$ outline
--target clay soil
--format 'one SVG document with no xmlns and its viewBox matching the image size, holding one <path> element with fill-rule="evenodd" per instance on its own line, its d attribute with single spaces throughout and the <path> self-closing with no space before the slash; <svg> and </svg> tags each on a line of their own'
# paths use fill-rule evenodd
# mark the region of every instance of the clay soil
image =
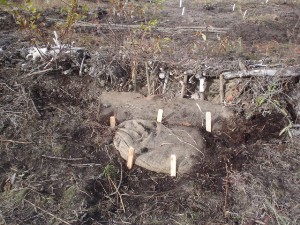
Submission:
<svg viewBox="0 0 300 225">
<path fill-rule="evenodd" d="M 44 7 L 41 11 L 43 17 L 39 23 L 43 26 L 37 35 L 18 28 L 14 20 L 3 8 L 0 13 L 0 225 L 83 224 L 149 224 L 272 225 L 300 225 L 300 157 L 299 130 L 291 130 L 290 124 L 299 125 L 300 98 L 299 93 L 299 78 L 274 79 L 270 78 L 237 79 L 226 84 L 225 105 L 234 115 L 229 119 L 220 121 L 216 132 L 206 133 L 202 126 L 189 123 L 181 125 L 191 126 L 203 133 L 206 145 L 205 159 L 196 164 L 190 173 L 173 178 L 166 174 L 155 173 L 136 166 L 128 170 L 125 162 L 114 147 L 112 141 L 115 130 L 109 127 L 109 118 L 114 112 L 108 112 L 101 101 L 101 94 L 105 91 L 133 91 L 134 84 L 131 79 L 133 62 L 152 60 L 164 69 L 183 72 L 194 69 L 195 62 L 212 63 L 219 71 L 222 66 L 227 72 L 229 63 L 238 60 L 271 60 L 273 64 L 281 64 L 285 66 L 298 66 L 300 57 L 300 1 L 270 0 L 267 5 L 264 1 L 183 1 L 186 13 L 182 16 L 179 1 L 167 0 L 161 5 L 144 1 L 130 2 L 139 6 L 134 9 L 134 18 L 125 9 L 120 16 L 112 14 L 112 5 L 107 2 L 93 3 L 87 2 L 90 15 L 84 20 L 92 27 L 107 23 L 139 26 L 157 18 L 159 28 L 149 32 L 139 29 L 134 32 L 128 29 L 112 29 L 90 32 L 77 27 L 72 30 L 66 40 L 75 41 L 75 45 L 86 48 L 91 54 L 88 64 L 99 66 L 99 62 L 111 67 L 113 73 L 109 75 L 93 76 L 87 73 L 79 76 L 77 71 L 63 75 L 61 67 L 48 73 L 30 73 L 31 69 L 39 68 L 39 63 L 26 58 L 26 50 L 33 45 L 32 36 L 38 35 L 40 43 L 52 42 L 53 30 L 60 26 L 46 19 L 66 20 L 65 12 L 56 7 Z M 169 88 L 163 95 L 161 87 L 152 93 L 164 101 L 175 101 L 182 87 L 174 75 L 169 84 Z M 136 91 L 147 96 L 146 77 L 137 77 Z M 207 27 L 204 31 L 190 30 L 166 31 L 178 27 Z M 219 104 L 218 96 L 208 91 L 206 100 Z M 262 91 L 267 83 L 272 82 L 279 92 Z M 185 97 L 189 98 L 195 90 L 195 84 L 190 83 Z M 151 96 L 141 103 L 141 109 L 147 110 Z M 150 5 L 143 15 L 139 10 L 140 5 Z M 224 32 L 208 32 L 211 27 L 222 28 Z M 126 53 L 123 62 L 119 52 Z M 138 67 L 137 71 L 141 73 L 146 68 Z M 124 98 L 124 104 L 133 100 Z M 262 101 L 262 97 L 271 101 Z"/>
</svg>

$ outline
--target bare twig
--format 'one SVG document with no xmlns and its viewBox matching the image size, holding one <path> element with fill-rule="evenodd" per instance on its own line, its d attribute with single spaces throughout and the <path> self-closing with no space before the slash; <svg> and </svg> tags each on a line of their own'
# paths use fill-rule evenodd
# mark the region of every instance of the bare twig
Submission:
<svg viewBox="0 0 300 225">
<path fill-rule="evenodd" d="M 23 76 L 23 78 L 25 78 L 35 75 L 43 74 L 47 72 L 55 70 L 53 68 L 49 68 L 44 70 L 43 70 L 30 73 Z"/>
<path fill-rule="evenodd" d="M 82 74 L 83 69 L 85 58 L 86 60 L 86 54 L 84 51 L 83 56 L 83 58 L 80 66 L 79 75 L 80 77 Z"/>
<path fill-rule="evenodd" d="M 111 182 L 111 183 L 116 190 L 117 195 L 118 194 L 122 207 L 124 214 L 125 212 L 125 207 L 123 202 L 122 197 L 119 191 L 118 186 L 117 188 L 114 182 Z"/>
<path fill-rule="evenodd" d="M 201 108 L 197 102 L 196 104 L 197 106 L 200 111 L 201 114 L 202 126 L 204 126 L 204 114 Z"/>
<path fill-rule="evenodd" d="M 29 144 L 33 142 L 20 141 L 10 140 L 4 139 L 0 139 L 0 142 L 8 142 L 20 144 Z"/>
<path fill-rule="evenodd" d="M 82 164 L 71 164 L 71 166 L 76 167 L 82 167 L 80 168 L 85 167 L 90 167 L 99 166 L 103 166 L 103 164 L 89 163 L 86 163 Z"/>
<path fill-rule="evenodd" d="M 33 207 L 38 209 L 44 213 L 56 219 L 65 224 L 70 225 L 72 224 L 64 220 L 49 212 L 36 205 L 29 201 L 25 199 L 24 200 L 24 201 L 33 206 Z"/>
<path fill-rule="evenodd" d="M 225 217 L 227 217 L 227 211 L 228 199 L 227 201 L 228 196 L 229 180 L 229 174 L 227 162 L 225 162 L 226 177 L 225 177 L 223 181 L 224 183 L 223 182 L 224 193 L 225 191 L 224 196 L 224 201 L 223 212 Z"/>
<path fill-rule="evenodd" d="M 180 142 L 184 144 L 186 144 L 190 146 L 199 152 L 204 156 L 202 157 L 205 157 L 204 153 L 196 146 L 190 143 L 183 140 L 170 129 L 163 125 L 161 126 L 164 126 L 170 133 L 170 134 L 174 135 L 179 141 Z M 193 141 L 196 143 L 194 139 Z"/>
<path fill-rule="evenodd" d="M 110 194 L 109 196 L 111 196 L 117 193 L 119 193 L 119 189 L 120 189 L 123 178 L 123 174 L 122 171 L 123 171 L 122 167 L 122 163 L 120 162 L 119 161 L 120 167 L 120 178 L 119 183 L 117 188 L 116 186 L 116 191 Z"/>
<path fill-rule="evenodd" d="M 42 155 L 42 157 L 46 158 L 59 160 L 68 161 L 79 161 L 85 159 L 83 158 L 65 158 L 52 156 Z"/>
</svg>

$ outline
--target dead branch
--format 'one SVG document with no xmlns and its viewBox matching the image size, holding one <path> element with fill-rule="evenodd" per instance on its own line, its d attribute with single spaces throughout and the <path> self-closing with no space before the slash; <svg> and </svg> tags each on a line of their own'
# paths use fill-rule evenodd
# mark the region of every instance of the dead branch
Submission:
<svg viewBox="0 0 300 225">
<path fill-rule="evenodd" d="M 288 68 L 269 69 L 271 68 L 255 69 L 246 71 L 226 72 L 222 73 L 223 77 L 228 80 L 230 79 L 239 78 L 245 78 L 255 76 L 264 76 L 262 77 L 271 76 L 290 77 L 295 77 L 300 76 L 300 68 L 298 67 L 286 67 Z"/>
<path fill-rule="evenodd" d="M 50 71 L 51 71 L 55 70 L 53 68 L 50 68 L 43 70 L 30 73 L 23 76 L 23 78 L 25 78 L 35 75 L 44 74 Z"/>
<path fill-rule="evenodd" d="M 7 142 L 21 144 L 29 144 L 33 142 L 20 141 L 10 140 L 3 139 L 0 139 L 0 142 Z"/>
<path fill-rule="evenodd" d="M 197 26 L 193 27 L 173 27 L 175 28 L 169 27 L 159 27 L 151 28 L 155 31 L 157 31 L 165 33 L 170 33 L 188 31 L 198 31 L 212 33 L 226 33 L 230 29 L 226 28 L 209 27 L 201 26 Z M 74 24 L 74 27 L 92 28 L 96 29 L 109 30 L 122 30 L 135 29 L 139 29 L 141 25 L 131 25 L 117 24 L 101 23 L 100 25 L 86 22 L 78 22 Z M 46 20 L 56 22 L 67 22 L 64 20 L 58 19 L 47 17 L 46 16 Z"/>
</svg>

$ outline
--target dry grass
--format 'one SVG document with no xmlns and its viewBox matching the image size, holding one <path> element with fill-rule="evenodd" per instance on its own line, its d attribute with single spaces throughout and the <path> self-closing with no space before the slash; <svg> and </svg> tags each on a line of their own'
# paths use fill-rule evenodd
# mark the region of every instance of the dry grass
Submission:
<svg viewBox="0 0 300 225">
<path fill-rule="evenodd" d="M 68 6 L 69 0 L 63 1 L 65 0 L 32 0 L 34 7 L 35 7 L 40 10 L 44 10 L 48 8 L 57 7 L 64 7 Z M 80 0 L 78 0 L 80 6 L 81 5 L 86 5 L 87 8 L 93 10 L 91 9 L 95 9 L 98 5 L 96 2 Z"/>
</svg>

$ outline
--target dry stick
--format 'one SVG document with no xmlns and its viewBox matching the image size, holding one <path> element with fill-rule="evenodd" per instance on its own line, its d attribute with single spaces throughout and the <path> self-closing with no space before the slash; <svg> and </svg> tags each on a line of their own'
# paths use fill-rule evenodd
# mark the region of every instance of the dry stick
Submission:
<svg viewBox="0 0 300 225">
<path fill-rule="evenodd" d="M 65 158 L 52 156 L 42 155 L 42 157 L 52 159 L 54 159 L 66 161 L 79 161 L 85 159 L 83 158 Z"/>
<path fill-rule="evenodd" d="M 149 71 L 148 64 L 149 63 L 145 62 L 145 68 L 146 72 L 147 84 L 148 96 L 152 95 L 151 94 L 151 87 L 150 80 Z"/>
<path fill-rule="evenodd" d="M 225 187 L 224 202 L 223 212 L 225 217 L 228 215 L 226 215 L 227 201 L 228 193 L 229 179 L 228 166 L 226 162 L 225 161 L 226 176 L 224 184 Z"/>
<path fill-rule="evenodd" d="M 204 114 L 202 110 L 201 109 L 201 108 L 197 102 L 196 104 L 197 106 L 200 111 L 201 115 L 202 113 L 201 118 L 202 122 L 202 126 L 204 126 L 204 119 L 203 118 Z"/>
<path fill-rule="evenodd" d="M 223 103 L 224 101 L 224 78 L 222 74 L 220 76 L 220 91 L 219 89 L 220 93 L 220 103 Z"/>
<path fill-rule="evenodd" d="M 25 199 L 24 200 L 24 201 L 31 205 L 35 208 L 39 209 L 40 210 L 48 215 L 49 215 L 54 218 L 65 224 L 71 225 L 72 224 L 64 220 L 49 212 L 36 205 L 29 201 Z"/>
<path fill-rule="evenodd" d="M 111 181 L 111 183 L 116 190 L 117 195 L 118 194 L 122 207 L 124 214 L 126 210 L 125 209 L 125 208 L 122 197 L 119 191 L 119 190 L 114 183 L 114 182 Z"/>
<path fill-rule="evenodd" d="M 0 85 L 4 85 L 5 86 L 10 90 L 14 92 L 17 92 L 14 90 L 9 86 L 5 83 L 0 83 Z"/>
<path fill-rule="evenodd" d="M 103 164 L 90 163 L 86 163 L 84 164 L 71 164 L 71 166 L 76 167 L 90 167 L 99 166 L 103 166 Z"/>
<path fill-rule="evenodd" d="M 85 58 L 86 60 L 86 54 L 84 53 L 82 61 L 80 66 L 79 75 L 80 77 L 82 74 L 83 69 Z"/>
<path fill-rule="evenodd" d="M 33 142 L 30 142 L 18 141 L 12 140 L 0 139 L 0 142 L 8 142 L 20 144 L 29 144 Z"/>
<path fill-rule="evenodd" d="M 45 65 L 44 69 L 46 69 L 50 66 L 53 61 L 54 61 L 55 57 L 54 57 Z"/>
<path fill-rule="evenodd" d="M 33 100 L 33 99 L 30 98 L 31 101 L 34 109 L 38 115 L 40 118 L 41 116 L 41 115 L 37 109 L 35 104 Z"/>
<path fill-rule="evenodd" d="M 171 155 L 170 160 L 170 164 L 171 168 L 169 169 L 171 169 L 170 172 L 170 176 L 172 177 L 176 177 L 176 155 Z"/>
<path fill-rule="evenodd" d="M 36 75 L 42 74 L 50 71 L 53 71 L 53 68 L 50 68 L 43 70 L 30 73 L 23 76 L 22 78 L 26 78 L 31 76 Z"/>
<path fill-rule="evenodd" d="M 199 152 L 204 156 L 202 157 L 205 157 L 204 153 L 202 151 L 192 144 L 183 140 L 177 135 L 168 128 L 167 127 L 163 125 L 171 134 L 172 135 L 173 135 L 182 143 L 186 144 L 190 146 Z"/>
<path fill-rule="evenodd" d="M 122 169 L 122 164 L 119 160 L 120 168 L 120 178 L 118 186 L 116 189 L 116 191 L 108 195 L 110 196 L 115 195 L 113 194 L 119 193 L 119 189 L 120 189 L 123 178 L 123 172 L 122 174 L 123 168 Z"/>
<path fill-rule="evenodd" d="M 58 107 L 57 107 L 50 103 L 49 105 L 50 106 L 43 109 L 50 108 L 48 107 L 54 108 L 70 116 L 71 116 L 71 114 L 63 110 Z"/>
</svg>

